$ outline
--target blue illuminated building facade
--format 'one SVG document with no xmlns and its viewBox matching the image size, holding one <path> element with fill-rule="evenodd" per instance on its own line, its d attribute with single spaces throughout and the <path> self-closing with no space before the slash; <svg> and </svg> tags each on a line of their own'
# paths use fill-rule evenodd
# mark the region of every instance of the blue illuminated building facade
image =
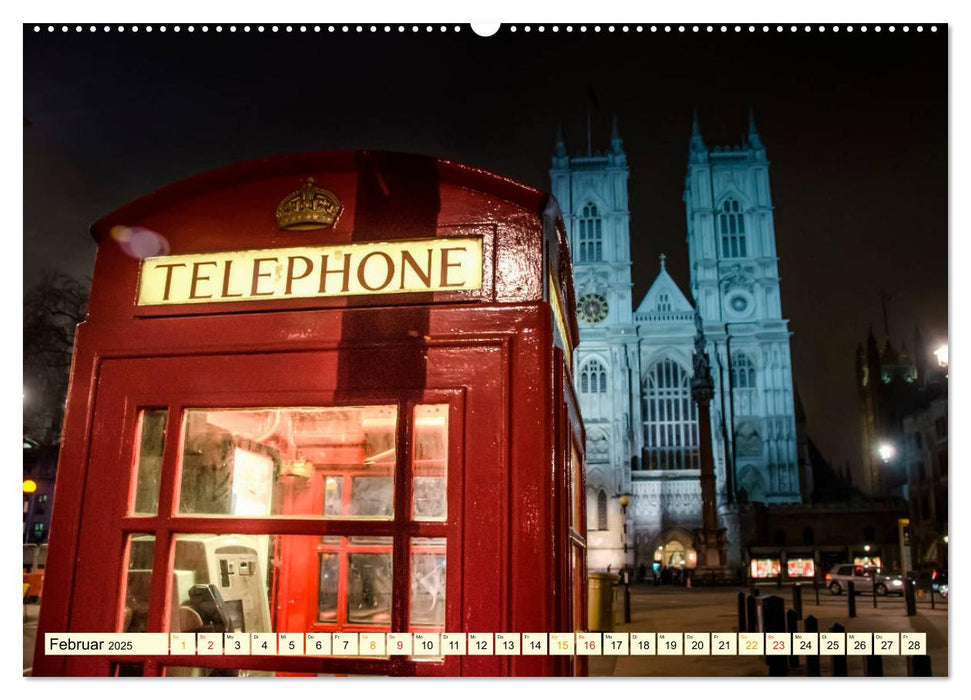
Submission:
<svg viewBox="0 0 971 700">
<path fill-rule="evenodd" d="M 654 282 L 635 308 L 632 297 L 631 222 L 626 155 L 615 119 L 608 151 L 569 156 L 562 133 L 558 133 L 550 173 L 552 190 L 564 214 L 573 257 L 581 342 L 575 354 L 575 379 L 587 433 L 588 567 L 593 570 L 660 563 L 663 567 L 693 568 L 696 562 L 694 531 L 701 527 L 700 439 L 712 440 L 721 526 L 727 529 L 730 567 L 743 564 L 738 509 L 748 503 L 778 504 L 800 502 L 808 487 L 799 467 L 788 322 L 782 315 L 768 159 L 752 115 L 746 138 L 739 145 L 707 147 L 695 116 L 692 127 L 684 192 L 686 215 L 690 297 L 667 271 L 663 254 Z M 699 436 L 697 408 L 689 395 L 696 308 L 702 319 L 715 384 L 710 435 Z M 650 236 L 651 221 L 637 218 L 635 201 L 635 223 L 642 236 Z"/>
</svg>

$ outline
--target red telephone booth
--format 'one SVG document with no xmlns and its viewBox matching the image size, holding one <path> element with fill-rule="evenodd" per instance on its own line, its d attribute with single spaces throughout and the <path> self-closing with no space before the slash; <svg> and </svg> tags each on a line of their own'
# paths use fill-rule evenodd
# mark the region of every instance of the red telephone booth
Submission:
<svg viewBox="0 0 971 700">
<path fill-rule="evenodd" d="M 238 674 L 565 675 L 586 673 L 582 658 L 557 656 L 329 657 L 299 656 L 47 656 L 43 640 L 46 632 L 553 632 L 585 629 L 583 432 L 572 387 L 570 356 L 577 339 L 570 259 L 562 222 L 550 196 L 488 172 L 432 158 L 375 152 L 326 152 L 257 160 L 207 173 L 161 189 L 114 212 L 92 226 L 98 249 L 88 318 L 78 329 L 52 524 L 46 587 L 34 664 L 34 675 L 234 675 Z"/>
</svg>

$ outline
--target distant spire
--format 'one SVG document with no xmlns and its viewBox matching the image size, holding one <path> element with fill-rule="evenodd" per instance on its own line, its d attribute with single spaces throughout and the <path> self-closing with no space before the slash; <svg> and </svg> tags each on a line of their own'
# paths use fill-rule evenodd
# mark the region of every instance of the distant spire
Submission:
<svg viewBox="0 0 971 700">
<path fill-rule="evenodd" d="M 866 358 L 869 376 L 874 382 L 878 379 L 881 365 L 880 354 L 872 325 L 869 328 L 866 344 Z"/>
<path fill-rule="evenodd" d="M 555 148 L 554 152 L 555 156 L 562 157 L 567 155 L 565 140 L 562 121 L 559 121 L 557 125 Z"/>
<path fill-rule="evenodd" d="M 862 344 L 858 344 L 855 357 L 855 366 L 857 381 L 860 387 L 866 386 L 866 374 L 865 369 L 866 365 L 864 352 Z"/>
<path fill-rule="evenodd" d="M 623 152 L 622 141 L 619 134 L 618 119 L 615 113 L 612 120 L 611 144 L 612 152 L 615 154 L 619 154 Z"/>
<path fill-rule="evenodd" d="M 914 351 L 914 362 L 917 373 L 917 379 L 921 386 L 925 383 L 928 355 L 927 350 L 919 326 L 915 323 L 913 343 Z"/>
<path fill-rule="evenodd" d="M 659 255 L 659 258 L 661 271 L 665 271 L 666 269 L 665 260 L 666 262 L 666 255 L 663 253 Z"/>
<path fill-rule="evenodd" d="M 749 116 L 748 139 L 750 145 L 756 149 L 764 147 L 756 125 L 754 113 L 754 107 L 749 107 Z"/>
<path fill-rule="evenodd" d="M 889 343 L 890 334 L 887 307 L 887 301 L 892 300 L 895 295 L 888 294 L 885 290 L 881 290 L 880 294 L 882 306 L 885 336 L 886 335 Z"/>
<path fill-rule="evenodd" d="M 703 152 L 707 150 L 700 131 L 697 108 L 694 107 L 692 117 L 692 130 L 690 142 L 690 151 L 695 152 Z"/>
</svg>

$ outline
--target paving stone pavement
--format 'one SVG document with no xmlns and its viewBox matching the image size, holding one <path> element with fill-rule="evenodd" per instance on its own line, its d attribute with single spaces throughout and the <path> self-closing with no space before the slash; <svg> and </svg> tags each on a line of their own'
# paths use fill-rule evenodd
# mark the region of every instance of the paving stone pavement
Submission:
<svg viewBox="0 0 971 700">
<path fill-rule="evenodd" d="M 615 589 L 614 604 L 615 632 L 738 632 L 737 594 L 744 589 L 738 587 L 690 588 L 636 584 L 631 586 L 631 623 L 623 624 L 622 588 Z M 834 596 L 822 589 L 818 607 L 812 588 L 803 590 L 803 615 L 817 617 L 820 631 L 827 631 L 837 621 L 849 632 L 926 632 L 933 676 L 948 676 L 947 639 L 948 613 L 946 604 L 938 603 L 933 611 L 927 598 L 918 601 L 918 615 L 907 618 L 903 599 L 894 597 L 878 598 L 876 610 L 869 596 L 858 596 L 856 600 L 857 618 L 848 618 L 847 596 Z M 606 656 L 590 657 L 589 676 L 609 676 L 740 677 L 769 676 L 763 657 L 731 656 Z M 906 657 L 886 656 L 884 660 L 884 676 L 907 676 Z M 786 585 L 780 589 L 772 585 L 759 591 L 764 595 L 778 595 L 786 599 L 786 609 L 792 608 L 792 589 Z M 849 676 L 864 676 L 863 657 L 848 657 Z M 805 659 L 800 659 L 799 667 L 789 669 L 789 676 L 806 677 Z M 821 660 L 822 676 L 832 676 L 832 660 L 824 656 Z"/>
</svg>

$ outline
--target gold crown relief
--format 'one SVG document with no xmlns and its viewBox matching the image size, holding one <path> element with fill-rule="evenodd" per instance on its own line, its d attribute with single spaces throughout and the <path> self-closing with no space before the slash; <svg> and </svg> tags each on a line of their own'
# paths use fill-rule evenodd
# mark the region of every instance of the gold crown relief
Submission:
<svg viewBox="0 0 971 700">
<path fill-rule="evenodd" d="M 279 228 L 286 230 L 311 230 L 332 226 L 340 212 L 342 207 L 340 200 L 331 192 L 315 185 L 314 177 L 308 177 L 302 188 L 286 196 L 276 208 L 276 217 Z"/>
</svg>

